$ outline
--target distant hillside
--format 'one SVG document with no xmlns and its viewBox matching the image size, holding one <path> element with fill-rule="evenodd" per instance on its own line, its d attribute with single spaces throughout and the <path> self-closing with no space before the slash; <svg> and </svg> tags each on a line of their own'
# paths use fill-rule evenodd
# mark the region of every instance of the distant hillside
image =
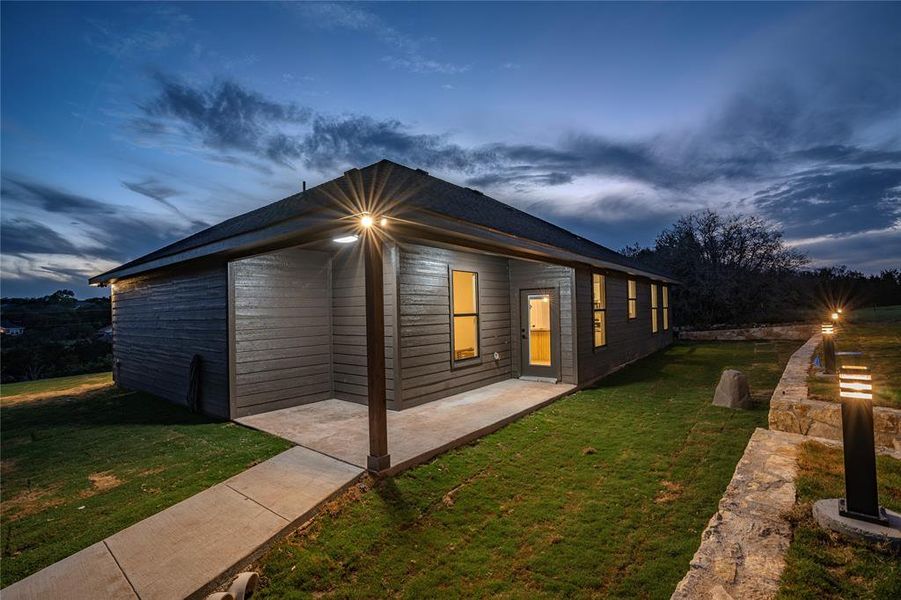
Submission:
<svg viewBox="0 0 901 600">
<path fill-rule="evenodd" d="M 110 369 L 112 360 L 110 339 L 101 335 L 99 331 L 111 324 L 110 298 L 76 299 L 72 290 L 59 290 L 50 295 L 38 298 L 0 298 L 0 313 L 4 326 L 24 327 L 24 334 L 0 336 L 0 377 L 4 383 L 48 377 L 64 376 Z"/>
</svg>

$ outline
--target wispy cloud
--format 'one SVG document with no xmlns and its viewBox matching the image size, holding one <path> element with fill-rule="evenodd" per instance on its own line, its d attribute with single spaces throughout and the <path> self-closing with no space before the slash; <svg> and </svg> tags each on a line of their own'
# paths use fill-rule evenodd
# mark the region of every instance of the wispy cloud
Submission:
<svg viewBox="0 0 901 600">
<path fill-rule="evenodd" d="M 208 226 L 205 221 L 189 218 L 180 208 L 170 201 L 170 198 L 179 195 L 179 191 L 167 185 L 155 178 L 150 177 L 139 181 L 122 181 L 122 185 L 127 189 L 157 202 L 171 211 L 187 222 L 193 227 L 200 228 Z"/>
<path fill-rule="evenodd" d="M 389 24 L 378 15 L 352 3 L 304 2 L 292 4 L 291 9 L 298 11 L 305 23 L 311 26 L 329 29 L 341 29 L 373 35 L 390 49 L 391 54 L 383 57 L 382 61 L 391 67 L 419 74 L 436 74 L 453 75 L 470 71 L 470 65 L 441 61 L 427 55 L 423 48 L 425 41 L 405 33 Z"/>
<path fill-rule="evenodd" d="M 86 18 L 89 27 L 84 39 L 89 45 L 118 59 L 139 56 L 167 49 L 187 41 L 187 28 L 192 22 L 191 17 L 172 4 L 141 5 L 132 21 L 136 26 L 130 27 L 96 18 Z"/>
</svg>

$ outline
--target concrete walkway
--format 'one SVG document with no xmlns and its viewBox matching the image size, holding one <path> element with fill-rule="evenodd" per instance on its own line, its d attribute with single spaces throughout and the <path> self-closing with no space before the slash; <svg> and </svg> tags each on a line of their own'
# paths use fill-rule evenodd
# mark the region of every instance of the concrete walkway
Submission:
<svg viewBox="0 0 901 600">
<path fill-rule="evenodd" d="M 258 555 L 281 533 L 292 529 L 313 515 L 319 507 L 355 481 L 364 470 L 304 448 L 295 447 L 105 539 L 2 590 L 2 600 L 65 598 L 69 600 L 125 599 L 170 600 L 200 595 L 213 583 Z"/>
<path fill-rule="evenodd" d="M 427 460 L 440 453 L 478 438 L 573 391 L 573 385 L 511 379 L 400 411 L 388 411 L 388 447 L 392 465 L 389 473 L 395 473 Z M 334 399 L 240 418 L 239 423 L 264 431 L 356 466 L 365 467 L 368 453 L 368 408 L 364 405 Z"/>
</svg>

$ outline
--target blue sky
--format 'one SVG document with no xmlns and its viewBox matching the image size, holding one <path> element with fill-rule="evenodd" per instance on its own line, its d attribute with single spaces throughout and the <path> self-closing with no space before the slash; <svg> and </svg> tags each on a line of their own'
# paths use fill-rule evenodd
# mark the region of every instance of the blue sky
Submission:
<svg viewBox="0 0 901 600">
<path fill-rule="evenodd" d="M 901 4 L 757 4 L 328 3 L 2 3 L 2 33 L 2 295 L 37 295 L 65 286 L 95 296 L 84 279 L 221 220 L 294 193 L 304 179 L 311 185 L 386 157 L 481 190 L 616 249 L 633 242 L 651 243 L 656 233 L 680 215 L 706 207 L 767 217 L 817 265 L 840 263 L 869 272 L 901 265 L 901 35 Z"/>
</svg>

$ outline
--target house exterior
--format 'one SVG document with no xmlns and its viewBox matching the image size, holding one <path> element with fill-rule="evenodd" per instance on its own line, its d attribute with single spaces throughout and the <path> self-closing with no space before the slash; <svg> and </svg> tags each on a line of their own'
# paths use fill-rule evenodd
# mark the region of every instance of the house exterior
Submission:
<svg viewBox="0 0 901 600">
<path fill-rule="evenodd" d="M 665 274 L 652 271 L 615 252 L 481 194 L 391 162 L 381 161 L 267 206 L 229 220 L 91 279 L 91 284 L 111 286 L 115 379 L 123 387 L 147 391 L 179 403 L 187 403 L 192 357 L 201 356 L 199 409 L 216 417 L 233 418 L 333 398 L 371 405 L 384 403 L 386 409 L 400 410 L 511 378 L 536 378 L 585 386 L 632 361 L 667 346 L 673 340 L 668 287 L 676 282 Z"/>
<path fill-rule="evenodd" d="M 24 326 L 14 324 L 9 322 L 3 321 L 0 325 L 0 334 L 4 335 L 15 336 L 20 336 L 24 334 L 25 330 Z"/>
</svg>

